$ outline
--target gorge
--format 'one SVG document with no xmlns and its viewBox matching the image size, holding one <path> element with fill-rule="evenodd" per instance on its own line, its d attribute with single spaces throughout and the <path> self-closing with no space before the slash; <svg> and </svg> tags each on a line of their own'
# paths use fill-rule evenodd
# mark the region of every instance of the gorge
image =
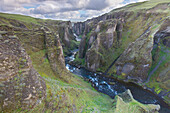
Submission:
<svg viewBox="0 0 170 113">
<path fill-rule="evenodd" d="M 169 7 L 168 4 L 159 4 L 151 8 L 145 9 L 134 12 L 133 9 L 137 5 L 146 4 L 144 3 L 135 4 L 124 7 L 110 12 L 101 16 L 88 20 L 84 22 L 76 23 L 73 29 L 78 34 L 82 36 L 82 39 L 79 47 L 79 51 L 73 64 L 79 64 L 94 72 L 101 72 L 105 74 L 123 81 L 128 82 L 132 82 L 140 85 L 144 87 L 152 88 L 153 92 L 158 93 L 163 92 L 161 93 L 167 94 L 169 91 L 169 81 L 168 83 L 169 77 L 169 43 L 168 38 L 170 34 L 169 29 L 169 23 L 170 25 L 169 17 L 165 13 L 161 13 L 155 11 L 161 7 L 166 9 Z"/>
<path fill-rule="evenodd" d="M 159 0 L 151 0 L 143 2 L 131 4 L 111 11 L 100 16 L 81 22 L 76 22 L 33 18 L 28 16 L 0 13 L 0 107 L 0 112 L 19 112 L 23 113 L 27 112 L 34 113 L 55 112 L 59 113 L 72 112 L 77 113 L 81 112 L 86 113 L 92 112 L 111 113 L 162 113 L 169 113 L 170 109 L 170 52 L 170 2 L 167 0 L 157 1 Z"/>
</svg>

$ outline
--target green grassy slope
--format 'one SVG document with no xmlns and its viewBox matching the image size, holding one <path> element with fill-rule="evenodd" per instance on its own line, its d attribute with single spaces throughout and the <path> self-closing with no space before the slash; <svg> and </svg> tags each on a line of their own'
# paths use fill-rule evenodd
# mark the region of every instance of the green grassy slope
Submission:
<svg viewBox="0 0 170 113">
<path fill-rule="evenodd" d="M 143 2 L 133 3 L 120 8 L 112 10 L 112 11 L 108 13 L 110 13 L 124 10 L 129 11 L 136 11 L 143 10 L 144 8 L 144 10 L 153 8 L 154 7 L 159 4 L 168 3 L 170 3 L 170 1 L 168 0 L 147 0 Z"/>
</svg>

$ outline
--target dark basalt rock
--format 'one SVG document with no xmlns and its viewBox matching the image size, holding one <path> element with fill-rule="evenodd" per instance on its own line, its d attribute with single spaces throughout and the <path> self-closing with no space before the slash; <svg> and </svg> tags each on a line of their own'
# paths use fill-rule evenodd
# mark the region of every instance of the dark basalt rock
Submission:
<svg viewBox="0 0 170 113">
<path fill-rule="evenodd" d="M 13 38 L 7 36 L 3 36 L 0 40 L 0 102 L 1 108 L 0 106 L 0 111 L 9 112 L 13 110 L 18 108 L 27 109 L 35 107 L 36 105 L 41 103 L 41 101 L 43 101 L 46 96 L 46 86 L 45 82 L 36 70 L 33 68 L 32 63 L 24 48 L 21 46 L 20 42 L 17 38 L 16 36 L 12 36 Z"/>
<path fill-rule="evenodd" d="M 84 58 L 85 54 L 87 48 L 85 48 L 86 44 L 86 38 L 87 37 L 83 36 L 80 43 L 79 48 L 79 58 Z"/>
<path fill-rule="evenodd" d="M 118 95 L 118 96 L 122 98 L 124 102 L 130 102 L 134 99 L 132 95 L 130 90 L 129 89 L 124 92 Z"/>
<path fill-rule="evenodd" d="M 121 37 L 119 37 L 122 29 L 122 26 L 120 25 L 118 25 L 118 21 L 116 20 L 109 20 L 105 22 L 99 22 L 95 29 L 95 31 L 91 33 L 90 37 L 87 43 L 88 49 L 86 52 L 85 59 L 87 65 L 87 69 L 88 68 L 93 71 L 96 71 L 97 68 L 104 66 L 107 64 L 106 61 L 102 55 L 104 54 L 103 50 L 108 51 L 110 48 L 117 47 L 119 43 L 119 41 L 118 36 L 121 40 Z M 81 53 L 81 50 L 78 51 Z M 103 30 L 106 32 L 102 32 Z M 100 30 L 101 32 L 99 32 Z"/>
<path fill-rule="evenodd" d="M 134 75 L 138 82 L 143 82 L 144 79 L 144 82 L 147 78 L 147 75 L 152 63 L 152 56 L 151 52 L 153 47 L 153 38 L 149 37 L 149 29 L 147 30 L 145 34 L 141 35 L 141 37 L 137 39 L 136 40 L 136 41 L 131 43 L 129 46 L 123 53 L 115 63 L 115 65 L 117 68 L 117 74 L 124 76 L 132 76 L 128 78 L 134 78 Z"/>
</svg>

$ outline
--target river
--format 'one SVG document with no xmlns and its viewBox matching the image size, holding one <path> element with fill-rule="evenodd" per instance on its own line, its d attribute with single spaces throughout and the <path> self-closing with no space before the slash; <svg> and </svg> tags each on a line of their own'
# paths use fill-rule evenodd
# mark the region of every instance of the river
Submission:
<svg viewBox="0 0 170 113">
<path fill-rule="evenodd" d="M 72 55 L 65 58 L 66 64 L 66 68 L 71 72 L 75 74 L 84 78 L 84 80 L 90 81 L 88 82 L 98 91 L 108 95 L 112 98 L 114 98 L 116 95 L 125 91 L 128 89 L 130 89 L 134 98 L 135 99 L 140 102 L 144 104 L 158 104 L 161 106 L 160 113 L 170 113 L 170 106 L 163 101 L 163 99 L 155 94 L 148 90 L 144 89 L 141 87 L 135 84 L 131 83 L 127 83 L 120 81 L 117 80 L 112 78 L 105 77 L 100 74 L 95 73 L 88 70 L 84 68 L 78 68 L 70 64 L 69 62 L 74 60 L 75 59 L 74 57 L 78 49 L 76 49 L 72 51 Z"/>
</svg>

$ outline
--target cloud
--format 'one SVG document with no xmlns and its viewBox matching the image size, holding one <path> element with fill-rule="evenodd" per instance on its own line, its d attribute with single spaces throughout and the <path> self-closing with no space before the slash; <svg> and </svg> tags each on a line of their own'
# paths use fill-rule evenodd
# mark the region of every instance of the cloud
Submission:
<svg viewBox="0 0 170 113">
<path fill-rule="evenodd" d="M 109 5 L 106 0 L 90 0 L 85 8 L 85 9 L 92 10 L 101 10 L 107 7 L 108 5 L 109 7 Z"/>
<path fill-rule="evenodd" d="M 0 11 L 3 12 L 22 14 L 40 18 L 63 19 L 61 20 L 64 20 L 81 21 L 91 17 L 99 15 L 107 12 L 113 9 L 114 8 L 119 7 L 127 3 L 139 1 L 140 0 L 0 0 Z"/>
<path fill-rule="evenodd" d="M 33 12 L 39 14 L 55 13 L 58 12 L 65 12 L 79 10 L 83 10 L 81 9 L 88 10 L 101 10 L 107 7 L 108 6 L 110 5 L 105 1 L 107 0 L 66 0 L 64 1 L 44 1 L 41 5 L 36 8 L 35 8 Z"/>
</svg>

